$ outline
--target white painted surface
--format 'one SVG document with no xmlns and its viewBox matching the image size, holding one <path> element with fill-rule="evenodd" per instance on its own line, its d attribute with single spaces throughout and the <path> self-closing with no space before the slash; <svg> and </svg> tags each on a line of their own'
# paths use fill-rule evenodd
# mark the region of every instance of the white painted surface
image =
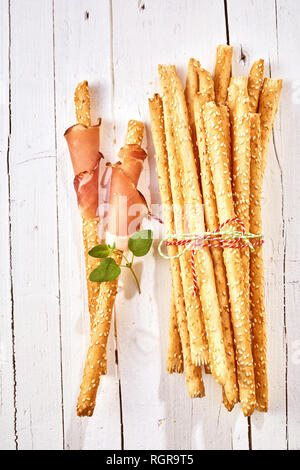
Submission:
<svg viewBox="0 0 300 470">
<path fill-rule="evenodd" d="M 130 277 L 123 274 L 116 306 L 116 341 L 111 333 L 108 352 L 109 370 L 101 382 L 95 414 L 90 420 L 76 418 L 75 405 L 88 342 L 89 326 L 81 236 L 81 225 L 72 184 L 72 171 L 63 136 L 64 130 L 74 122 L 73 93 L 77 82 L 87 78 L 92 90 L 93 117 L 102 116 L 101 149 L 108 159 L 113 159 L 123 142 L 127 121 L 133 117 L 147 123 L 145 145 L 149 153 L 149 161 L 142 177 L 142 184 L 149 202 L 159 203 L 156 172 L 149 126 L 147 98 L 158 90 L 157 63 L 174 62 L 184 80 L 188 57 L 195 56 L 212 72 L 217 44 L 227 42 L 224 2 L 220 0 L 143 0 L 42 0 L 1 0 L 1 58 L 0 197 L 1 217 L 0 248 L 0 448 L 43 449 L 249 449 L 248 424 L 238 407 L 229 415 L 221 405 L 221 391 L 210 377 L 206 378 L 206 399 L 191 401 L 187 395 L 183 376 L 168 376 L 165 369 L 168 329 L 170 281 L 167 263 L 158 257 L 155 248 L 139 267 L 142 272 L 142 296 L 138 295 Z M 285 80 L 279 115 L 274 132 L 275 147 L 271 144 L 264 189 L 264 212 L 266 292 L 269 350 L 270 410 L 267 415 L 256 414 L 250 419 L 253 449 L 300 449 L 299 373 L 300 361 L 300 326 L 297 308 L 299 301 L 299 183 L 300 68 L 297 60 L 300 12 L 297 0 L 238 1 L 228 0 L 228 27 L 230 43 L 236 46 L 233 68 L 234 74 L 247 73 L 252 62 L 259 57 L 265 58 L 268 74 Z M 119 365 L 115 362 L 115 347 L 118 351 Z M 241 45 L 245 60 L 241 60 Z"/>
</svg>

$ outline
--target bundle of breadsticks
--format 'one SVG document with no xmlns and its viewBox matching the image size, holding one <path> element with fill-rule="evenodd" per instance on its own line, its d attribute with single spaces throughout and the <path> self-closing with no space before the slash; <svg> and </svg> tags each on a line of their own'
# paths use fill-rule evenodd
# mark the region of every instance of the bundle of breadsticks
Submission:
<svg viewBox="0 0 300 470">
<path fill-rule="evenodd" d="M 268 408 L 267 354 L 262 241 L 261 196 L 268 146 L 278 106 L 282 83 L 279 79 L 264 78 L 264 60 L 254 62 L 248 77 L 231 76 L 232 46 L 220 45 L 217 49 L 214 77 L 194 59 L 189 60 L 185 91 L 178 77 L 174 65 L 159 65 L 158 70 L 162 93 L 161 97 L 157 94 L 149 100 L 152 134 L 154 142 L 166 240 L 167 257 L 170 261 L 172 288 L 167 366 L 168 373 L 185 373 L 189 396 L 202 398 L 205 394 L 202 372 L 210 373 L 222 387 L 224 405 L 230 412 L 239 401 L 245 416 L 250 416 L 255 409 L 266 412 Z"/>
<path fill-rule="evenodd" d="M 142 195 L 137 189 L 137 185 L 143 166 L 143 162 L 147 155 L 141 147 L 144 130 L 143 122 L 129 120 L 125 144 L 119 154 L 121 161 L 113 165 L 107 163 L 111 170 L 111 174 L 106 184 L 108 191 L 108 201 L 101 200 L 101 181 L 103 172 L 101 167 L 100 138 L 100 119 L 95 126 L 91 126 L 90 101 L 88 84 L 86 80 L 76 87 L 74 98 L 77 124 L 69 128 L 64 134 L 68 144 L 75 176 L 74 183 L 79 207 L 82 218 L 82 225 L 90 321 L 90 341 L 77 404 L 77 416 L 89 416 L 93 414 L 96 402 L 96 396 L 101 376 L 105 374 L 107 369 L 106 350 L 112 315 L 113 308 L 118 286 L 118 279 L 106 282 L 91 282 L 89 278 L 90 274 L 100 261 L 89 255 L 89 251 L 101 242 L 105 232 L 116 248 L 112 254 L 114 261 L 120 266 L 123 255 L 123 250 L 126 249 L 129 233 L 129 227 L 136 215 L 137 205 L 147 209 L 146 202 Z M 104 202 L 108 203 L 107 226 L 100 231 L 98 226 L 102 216 L 101 208 Z M 134 218 L 130 213 L 132 206 L 135 206 Z"/>
</svg>

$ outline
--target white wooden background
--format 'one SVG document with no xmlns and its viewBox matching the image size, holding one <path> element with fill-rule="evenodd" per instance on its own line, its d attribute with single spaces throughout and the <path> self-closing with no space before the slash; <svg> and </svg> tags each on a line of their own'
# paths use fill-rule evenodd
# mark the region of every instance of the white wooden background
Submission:
<svg viewBox="0 0 300 470">
<path fill-rule="evenodd" d="M 300 449 L 300 319 L 299 312 L 300 248 L 300 183 L 300 75 L 299 44 L 300 1 L 294 0 L 99 0 L 0 0 L 0 153 L 0 449 Z M 130 276 L 121 278 L 123 287 L 117 299 L 115 329 L 109 340 L 109 371 L 101 382 L 96 411 L 91 419 L 76 418 L 75 405 L 88 342 L 89 318 L 86 300 L 80 220 L 72 184 L 73 176 L 63 132 L 74 121 L 73 92 L 77 82 L 87 78 L 91 86 L 94 117 L 103 116 L 101 150 L 111 160 L 123 142 L 128 118 L 142 119 L 147 124 L 145 145 L 149 153 L 149 163 L 142 177 L 148 200 L 159 203 L 157 180 L 149 127 L 147 98 L 158 90 L 157 63 L 175 63 L 183 79 L 188 59 L 193 56 L 212 72 L 216 45 L 228 42 L 235 46 L 233 74 L 247 74 L 252 62 L 259 57 L 265 58 L 267 75 L 284 78 L 284 86 L 266 173 L 263 202 L 265 243 L 266 299 L 268 317 L 270 410 L 266 415 L 255 413 L 248 424 L 238 405 L 230 415 L 221 404 L 221 389 L 207 376 L 205 399 L 191 401 L 187 395 L 183 376 L 168 376 L 164 368 L 167 347 L 170 279 L 167 262 L 159 258 L 155 250 L 138 266 L 142 279 L 142 296 L 138 295 Z"/>
</svg>

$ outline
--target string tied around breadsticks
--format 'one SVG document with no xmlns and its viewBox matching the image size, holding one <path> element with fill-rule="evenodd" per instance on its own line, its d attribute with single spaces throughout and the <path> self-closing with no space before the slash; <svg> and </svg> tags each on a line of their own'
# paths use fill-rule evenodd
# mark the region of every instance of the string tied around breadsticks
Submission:
<svg viewBox="0 0 300 470">
<path fill-rule="evenodd" d="M 194 295 L 197 295 L 197 280 L 195 266 L 195 249 L 206 247 L 213 248 L 240 248 L 249 247 L 252 253 L 254 251 L 254 247 L 264 243 L 263 236 L 262 234 L 253 234 L 246 231 L 244 223 L 238 218 L 234 217 L 227 220 L 223 223 L 213 232 L 204 232 L 201 234 L 186 233 L 188 234 L 169 234 L 161 240 L 158 246 L 158 252 L 163 258 L 169 260 L 178 258 L 184 254 L 187 250 L 191 250 L 191 262 L 194 290 Z M 185 248 L 173 256 L 169 256 L 163 253 L 162 248 L 164 244 L 167 246 L 180 246 Z M 224 226 L 231 223 L 235 223 L 240 226 L 240 230 L 223 230 Z M 254 241 L 250 240 L 257 239 Z"/>
</svg>

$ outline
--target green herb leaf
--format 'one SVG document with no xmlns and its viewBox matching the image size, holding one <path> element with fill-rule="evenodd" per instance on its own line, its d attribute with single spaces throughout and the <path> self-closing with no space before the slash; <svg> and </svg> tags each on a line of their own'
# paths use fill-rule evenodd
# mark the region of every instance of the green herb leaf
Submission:
<svg viewBox="0 0 300 470">
<path fill-rule="evenodd" d="M 111 281 L 115 279 L 120 275 L 121 271 L 120 267 L 119 266 L 115 261 L 113 258 L 103 258 L 99 266 L 91 272 L 89 276 L 89 280 L 93 282 L 104 282 Z"/>
<path fill-rule="evenodd" d="M 128 245 L 129 250 L 136 256 L 139 257 L 145 256 L 149 251 L 151 247 L 153 239 L 153 234 L 151 230 L 142 230 L 137 232 L 129 238 Z"/>
<path fill-rule="evenodd" d="M 92 257 L 97 258 L 106 258 L 111 252 L 111 248 L 106 244 L 102 244 L 95 246 L 89 251 L 89 255 Z"/>
</svg>

